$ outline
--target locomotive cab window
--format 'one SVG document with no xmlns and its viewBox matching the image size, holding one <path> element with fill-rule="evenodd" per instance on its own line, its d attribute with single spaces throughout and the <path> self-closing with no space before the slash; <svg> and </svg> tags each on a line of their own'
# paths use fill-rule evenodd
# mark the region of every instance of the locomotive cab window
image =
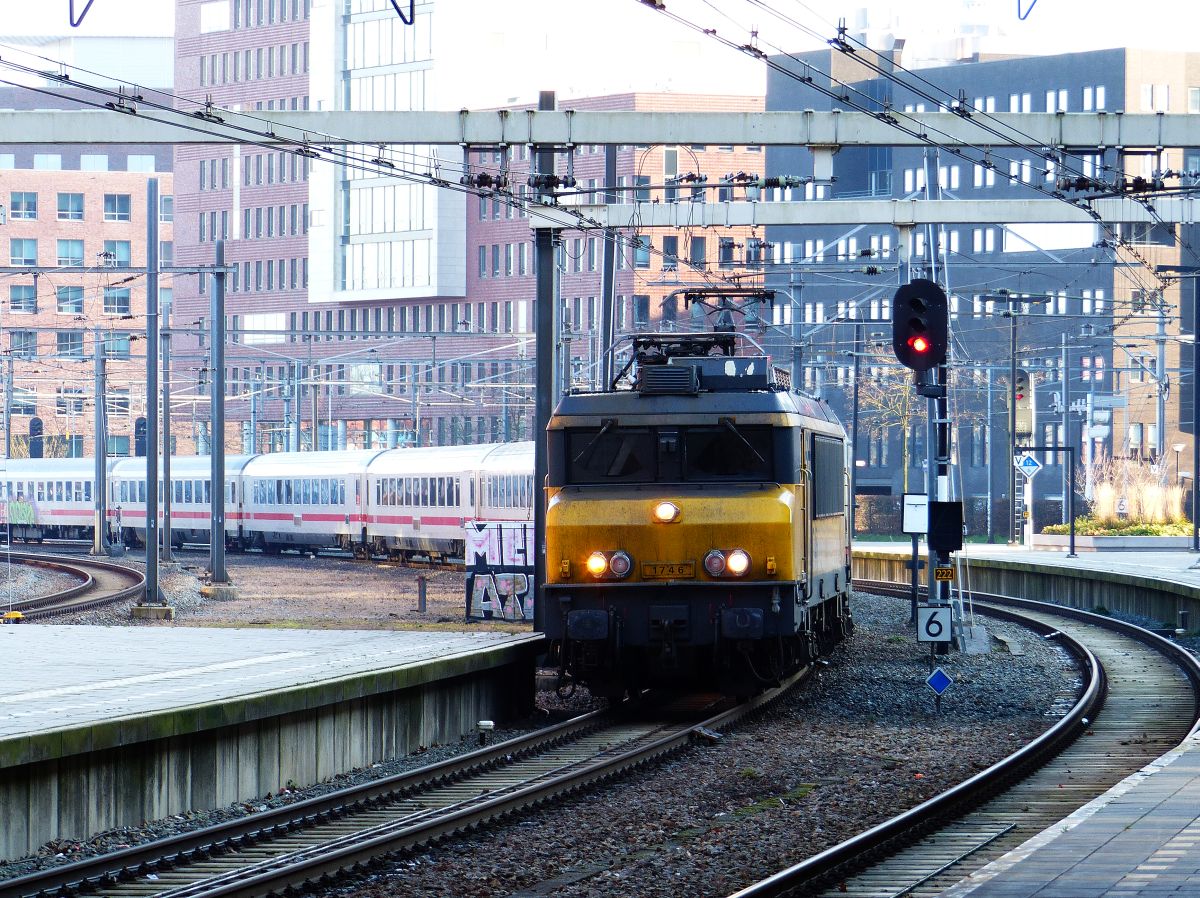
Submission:
<svg viewBox="0 0 1200 898">
<path fill-rule="evenodd" d="M 776 430 L 767 425 L 739 425 L 732 419 L 721 419 L 719 424 L 654 428 L 621 428 L 608 421 L 599 428 L 569 429 L 565 432 L 565 479 L 568 484 L 597 484 L 671 482 L 776 482 Z"/>
</svg>

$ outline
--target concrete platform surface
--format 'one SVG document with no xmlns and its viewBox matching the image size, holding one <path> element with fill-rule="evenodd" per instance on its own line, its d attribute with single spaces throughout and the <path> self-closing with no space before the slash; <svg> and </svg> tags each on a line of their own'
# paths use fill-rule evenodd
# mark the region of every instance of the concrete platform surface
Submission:
<svg viewBox="0 0 1200 898">
<path fill-rule="evenodd" d="M 967 560 L 974 559 L 1049 566 L 1090 571 L 1099 571 L 1155 578 L 1200 588 L 1200 554 L 1190 551 L 1150 551 L 1090 552 L 1078 553 L 1076 557 L 1068 557 L 1065 552 L 1050 550 L 1036 550 L 997 544 L 967 544 L 962 551 L 952 553 L 952 558 Z M 881 552 L 906 556 L 911 556 L 911 543 L 856 541 L 853 546 L 854 552 Z M 926 547 L 922 542 L 918 550 L 924 558 Z"/>
<path fill-rule="evenodd" d="M 393 631 L 279 630 L 210 628 L 110 627 L 17 625 L 0 627 L 0 740 L 230 699 L 459 656 L 537 638 L 529 634 Z"/>
<path fill-rule="evenodd" d="M 1088 804 L 942 894 L 942 898 L 1098 898 L 1102 896 L 1200 895 L 1200 760 L 1200 737 L 1194 736 Z"/>
</svg>

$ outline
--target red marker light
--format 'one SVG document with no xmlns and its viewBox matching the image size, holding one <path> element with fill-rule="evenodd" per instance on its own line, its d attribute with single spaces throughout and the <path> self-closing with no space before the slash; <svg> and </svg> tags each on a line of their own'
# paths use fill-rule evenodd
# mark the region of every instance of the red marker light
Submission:
<svg viewBox="0 0 1200 898">
<path fill-rule="evenodd" d="M 928 339 L 922 336 L 915 336 L 910 338 L 908 342 L 910 347 L 915 351 L 919 353 L 923 353 L 929 350 L 930 346 Z"/>
</svg>

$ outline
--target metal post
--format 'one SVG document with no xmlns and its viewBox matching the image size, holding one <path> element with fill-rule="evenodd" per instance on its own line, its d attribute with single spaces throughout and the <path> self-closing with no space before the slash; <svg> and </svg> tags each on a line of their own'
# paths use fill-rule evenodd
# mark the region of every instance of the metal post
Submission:
<svg viewBox="0 0 1200 898">
<path fill-rule="evenodd" d="M 301 407 L 301 387 L 300 364 L 297 360 L 292 362 L 291 370 L 292 380 L 292 406 L 293 410 L 292 423 L 292 451 L 297 452 L 301 451 L 302 446 Z"/>
<path fill-rule="evenodd" d="M 106 517 L 106 473 L 105 380 L 105 353 L 99 327 L 94 327 L 94 485 L 93 489 L 94 507 L 94 531 L 92 555 L 105 555 L 108 547 Z"/>
<path fill-rule="evenodd" d="M 1192 542 L 1192 551 L 1200 553 L 1200 519 L 1198 501 L 1200 494 L 1200 431 L 1200 291 L 1193 290 L 1193 347 L 1192 370 L 1192 432 L 1193 444 L 1191 514 L 1193 527 Z"/>
<path fill-rule="evenodd" d="M 857 477 L 859 454 L 859 422 L 860 400 L 861 356 L 863 349 L 860 345 L 863 325 L 857 322 L 854 327 L 853 388 L 852 420 L 851 437 L 852 442 L 850 482 L 851 483 L 850 500 L 851 523 L 850 531 L 852 538 L 855 531 L 855 527 L 857 492 Z"/>
<path fill-rule="evenodd" d="M 170 305 L 163 305 L 163 313 L 166 324 L 161 333 L 162 351 L 162 425 L 163 457 L 163 504 L 162 553 L 164 562 L 173 562 L 172 547 L 172 486 L 171 463 L 172 454 L 171 415 L 171 393 L 170 370 L 171 360 Z"/>
<path fill-rule="evenodd" d="M 993 441 L 994 430 L 993 423 L 994 419 L 993 406 L 993 373 L 991 365 L 986 368 L 987 400 L 987 413 L 985 427 L 985 447 L 987 463 L 987 479 L 986 498 L 987 506 L 985 512 L 988 544 L 995 543 L 994 497 L 995 463 L 995 455 Z"/>
<path fill-rule="evenodd" d="M 1076 557 L 1075 540 L 1074 494 L 1073 487 L 1075 472 L 1075 446 L 1066 446 L 1068 457 L 1068 468 L 1071 487 L 1067 495 L 1067 503 L 1069 522 L 1069 548 L 1068 557 Z"/>
<path fill-rule="evenodd" d="M 803 325 L 804 311 L 801 299 L 803 283 L 789 279 L 789 298 L 791 313 L 790 337 L 791 345 L 791 364 L 792 392 L 803 392 Z"/>
<path fill-rule="evenodd" d="M 926 423 L 926 495 L 931 508 L 933 502 L 938 501 L 937 430 L 937 399 L 931 396 L 926 399 L 927 418 Z M 934 570 L 941 562 L 930 545 L 927 533 L 927 553 L 928 559 L 927 582 L 927 603 L 937 602 L 938 590 Z M 925 383 L 933 385 L 937 384 L 937 368 L 916 375 Z"/>
<path fill-rule="evenodd" d="M 320 379 L 316 373 L 317 369 L 313 364 L 311 354 L 311 343 L 310 346 L 309 370 L 311 403 L 311 450 L 316 452 L 319 448 L 318 434 L 319 430 L 318 386 Z"/>
<path fill-rule="evenodd" d="M 146 570 L 145 605 L 163 604 L 159 589 L 159 456 L 159 374 L 158 249 L 158 179 L 152 178 L 147 181 L 147 262 L 146 301 L 147 313 L 146 334 L 147 352 L 146 369 L 147 383 L 146 414 L 147 429 L 146 458 Z"/>
<path fill-rule="evenodd" d="M 602 384 L 601 389 L 610 389 L 614 373 L 613 349 L 615 334 L 615 320 L 616 308 L 615 295 L 616 279 L 615 272 L 617 231 L 605 230 L 603 246 L 601 294 L 600 372 Z M 610 189 L 605 192 L 605 203 L 614 204 L 618 201 L 615 189 L 617 178 L 616 145 L 605 144 L 605 167 L 604 184 Z"/>
<path fill-rule="evenodd" d="M 4 413 L 5 447 L 5 458 L 12 458 L 12 426 L 11 413 L 14 385 L 14 359 L 11 351 L 6 358 L 5 398 Z"/>
<path fill-rule="evenodd" d="M 211 459 L 210 476 L 211 484 L 210 579 L 213 584 L 228 584 L 225 562 L 225 361 L 224 355 L 226 334 L 225 317 L 225 253 L 224 240 L 216 240 L 215 263 L 210 306 L 212 345 L 211 343 L 210 366 L 212 374 L 211 409 Z"/>
<path fill-rule="evenodd" d="M 1166 339 L 1166 312 L 1162 294 L 1156 295 L 1158 310 L 1156 336 L 1157 346 L 1156 373 L 1156 418 L 1155 463 L 1161 467 L 1165 462 L 1165 426 L 1166 422 L 1165 409 L 1167 382 L 1165 349 Z"/>
<path fill-rule="evenodd" d="M 1017 485 L 1017 472 L 1013 462 L 1016 456 L 1016 393 L 1017 359 L 1016 320 L 1014 306 L 1009 302 L 1008 313 L 1010 320 L 1010 372 L 1009 395 L 1009 449 L 1007 461 L 1009 492 L 1009 544 L 1017 543 L 1016 499 Z"/>
<path fill-rule="evenodd" d="M 1068 447 L 1072 445 L 1070 430 L 1070 378 L 1069 351 L 1065 332 L 1062 336 L 1061 361 L 1061 381 L 1062 427 L 1063 433 L 1062 444 Z M 1063 500 L 1062 505 L 1063 523 L 1069 523 L 1068 516 L 1070 514 L 1068 494 L 1073 491 L 1073 480 L 1068 475 L 1066 466 L 1062 466 L 1063 484 Z"/>
<path fill-rule="evenodd" d="M 536 279 L 535 374 L 536 380 L 534 441 L 535 445 L 534 508 L 535 542 L 535 585 L 537 589 L 534 613 L 534 630 L 544 630 L 547 611 L 544 606 L 543 593 L 546 572 L 545 539 L 546 512 L 543 494 L 548 468 L 547 459 L 546 430 L 552 411 L 552 400 L 555 390 L 557 319 L 555 286 L 556 262 L 554 254 L 555 233 L 548 227 L 536 231 L 534 261 Z M 535 159 L 539 175 L 551 175 L 554 170 L 554 155 L 551 148 L 538 146 Z M 539 110 L 553 110 L 556 105 L 554 92 L 544 91 L 539 94 Z"/>
<path fill-rule="evenodd" d="M 419 416 L 420 412 L 419 401 L 419 373 L 421 366 L 415 363 L 412 367 L 410 382 L 411 380 L 412 400 L 413 434 L 413 447 L 420 447 L 420 421 Z"/>
<path fill-rule="evenodd" d="M 250 400 L 250 413 L 249 428 L 250 432 L 249 449 L 248 454 L 257 454 L 258 448 L 258 431 L 259 405 L 261 385 L 261 381 L 251 385 Z"/>
</svg>

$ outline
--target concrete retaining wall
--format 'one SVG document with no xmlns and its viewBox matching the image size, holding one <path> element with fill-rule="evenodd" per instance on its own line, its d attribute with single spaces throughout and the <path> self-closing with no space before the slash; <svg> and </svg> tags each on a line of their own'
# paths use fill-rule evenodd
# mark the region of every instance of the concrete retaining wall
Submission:
<svg viewBox="0 0 1200 898">
<path fill-rule="evenodd" d="M 969 567 L 969 588 L 982 593 L 992 593 L 1052 602 L 1087 610 L 1099 607 L 1156 619 L 1171 627 L 1178 619 L 1178 611 L 1189 611 L 1191 622 L 1200 623 L 1200 590 L 1192 585 L 1159 578 L 1104 571 L 1072 569 L 1055 564 L 972 558 Z M 855 550 L 851 567 L 855 578 L 908 583 L 912 575 L 905 566 L 909 556 L 903 554 Z"/>
<path fill-rule="evenodd" d="M 52 839 L 84 839 L 98 832 L 191 810 L 211 809 L 276 791 L 290 782 L 305 787 L 343 772 L 436 743 L 454 742 L 475 730 L 478 719 L 511 720 L 530 711 L 533 700 L 534 664 L 542 639 L 533 637 L 475 653 L 242 698 L 0 741 L 0 858 L 14 859 L 34 852 Z"/>
</svg>

